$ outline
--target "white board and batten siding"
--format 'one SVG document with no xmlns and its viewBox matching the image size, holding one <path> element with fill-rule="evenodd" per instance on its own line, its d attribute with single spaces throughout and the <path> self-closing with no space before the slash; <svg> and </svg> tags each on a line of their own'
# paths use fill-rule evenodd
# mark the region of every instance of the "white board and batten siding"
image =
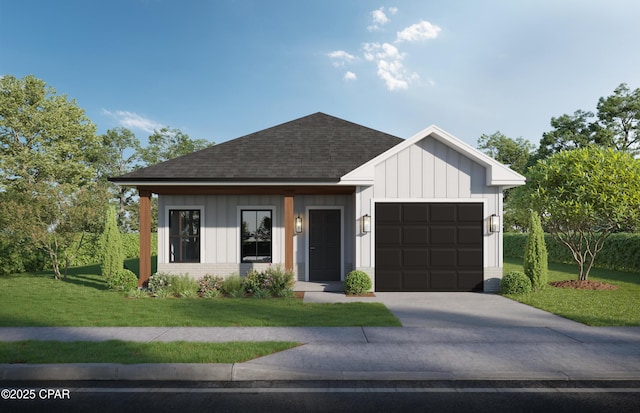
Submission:
<svg viewBox="0 0 640 413">
<path fill-rule="evenodd" d="M 374 181 L 372 186 L 358 186 L 356 192 L 356 215 L 358 219 L 368 213 L 375 221 L 375 203 L 382 202 L 474 202 L 483 203 L 485 223 L 484 227 L 484 291 L 497 291 L 502 273 L 502 234 L 489 232 L 488 219 L 493 214 L 502 215 L 502 188 L 498 186 L 487 186 L 486 168 L 458 151 L 431 137 L 427 137 L 380 161 L 374 168 Z M 357 243 L 356 267 L 369 273 L 374 280 L 375 262 L 373 241 L 375 232 L 373 227 L 373 232 L 366 234 L 358 232 Z"/>
</svg>

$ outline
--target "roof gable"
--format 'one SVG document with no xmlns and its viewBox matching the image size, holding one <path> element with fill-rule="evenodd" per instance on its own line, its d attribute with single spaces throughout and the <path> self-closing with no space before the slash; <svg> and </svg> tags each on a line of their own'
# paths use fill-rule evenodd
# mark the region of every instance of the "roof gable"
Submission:
<svg viewBox="0 0 640 413">
<path fill-rule="evenodd" d="M 428 137 L 430 137 L 440 142 L 453 149 L 486 168 L 486 186 L 492 186 L 513 187 L 525 184 L 525 177 L 517 173 L 506 166 L 455 137 L 434 125 L 432 125 L 427 128 L 419 132 L 410 138 L 393 147 L 346 174 L 341 178 L 340 183 L 348 185 L 365 185 L 373 183 L 375 174 L 375 166 L 392 156 Z"/>
<path fill-rule="evenodd" d="M 158 164 L 150 166 L 109 180 L 122 184 L 163 182 L 338 182 L 343 175 L 402 142 L 400 138 L 322 113 L 317 113 L 288 122 Z"/>
</svg>

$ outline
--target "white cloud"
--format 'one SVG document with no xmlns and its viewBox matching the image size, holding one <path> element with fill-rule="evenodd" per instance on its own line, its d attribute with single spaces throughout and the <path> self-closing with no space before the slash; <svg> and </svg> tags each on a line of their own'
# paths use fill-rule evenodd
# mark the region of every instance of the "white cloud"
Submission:
<svg viewBox="0 0 640 413">
<path fill-rule="evenodd" d="M 103 113 L 115 119 L 122 126 L 129 129 L 141 130 L 152 134 L 154 131 L 165 126 L 160 123 L 144 117 L 135 113 L 126 111 L 117 111 L 113 112 L 103 109 Z"/>
<path fill-rule="evenodd" d="M 364 43 L 362 47 L 364 56 L 367 61 L 375 61 L 377 66 L 377 74 L 380 79 L 384 80 L 388 90 L 392 91 L 408 89 L 410 83 L 418 78 L 417 74 L 407 72 L 402 62 L 406 54 L 400 52 L 397 47 L 388 43 Z"/>
<path fill-rule="evenodd" d="M 350 71 L 348 71 L 344 74 L 343 79 L 343 80 L 348 81 L 352 81 L 357 80 L 357 75 L 354 73 Z"/>
<path fill-rule="evenodd" d="M 394 46 L 388 43 L 381 43 L 363 43 L 364 56 L 366 60 L 371 61 L 378 59 L 404 59 L 404 54 L 400 53 L 398 49 Z"/>
<path fill-rule="evenodd" d="M 370 31 L 376 31 L 381 30 L 382 27 L 390 22 L 389 18 L 385 12 L 385 7 L 380 8 L 370 12 L 372 19 L 373 24 L 366 28 Z M 398 10 L 397 7 L 391 7 L 387 9 L 390 15 L 396 14 Z"/>
<path fill-rule="evenodd" d="M 356 59 L 356 57 L 342 50 L 338 50 L 336 51 L 332 51 L 326 55 L 332 60 L 333 67 L 344 67 L 346 63 L 349 63 Z"/>
<path fill-rule="evenodd" d="M 406 28 L 400 32 L 397 32 L 397 37 L 395 42 L 398 43 L 405 41 L 414 41 L 434 39 L 437 38 L 441 29 L 440 27 L 429 22 L 423 20 Z"/>
</svg>

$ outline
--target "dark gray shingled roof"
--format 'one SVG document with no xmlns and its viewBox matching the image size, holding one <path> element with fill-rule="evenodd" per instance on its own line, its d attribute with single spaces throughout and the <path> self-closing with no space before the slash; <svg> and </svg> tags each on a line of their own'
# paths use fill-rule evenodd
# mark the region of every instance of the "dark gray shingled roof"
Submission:
<svg viewBox="0 0 640 413">
<path fill-rule="evenodd" d="M 338 182 L 342 176 L 403 141 L 403 139 L 322 113 L 317 113 L 257 132 L 161 163 L 110 179 L 119 183 L 165 181 L 219 182 L 242 181 L 265 182 Z"/>
</svg>

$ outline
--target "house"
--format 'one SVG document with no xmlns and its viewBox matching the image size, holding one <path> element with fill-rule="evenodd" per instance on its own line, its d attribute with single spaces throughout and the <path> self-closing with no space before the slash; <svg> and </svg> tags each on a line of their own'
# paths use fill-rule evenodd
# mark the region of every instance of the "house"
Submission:
<svg viewBox="0 0 640 413">
<path fill-rule="evenodd" d="M 374 291 L 497 291 L 502 274 L 502 236 L 500 230 L 503 190 L 524 184 L 524 177 L 435 126 L 431 126 L 406 140 L 321 113 L 316 113 L 118 177 L 110 178 L 116 184 L 137 187 L 140 197 L 141 263 L 140 285 L 144 285 L 150 275 L 151 194 L 158 194 L 158 272 L 188 273 L 192 276 L 241 274 L 277 263 L 294 271 L 299 281 L 342 281 L 345 274 L 354 269 L 365 271 L 372 278 Z"/>
</svg>

